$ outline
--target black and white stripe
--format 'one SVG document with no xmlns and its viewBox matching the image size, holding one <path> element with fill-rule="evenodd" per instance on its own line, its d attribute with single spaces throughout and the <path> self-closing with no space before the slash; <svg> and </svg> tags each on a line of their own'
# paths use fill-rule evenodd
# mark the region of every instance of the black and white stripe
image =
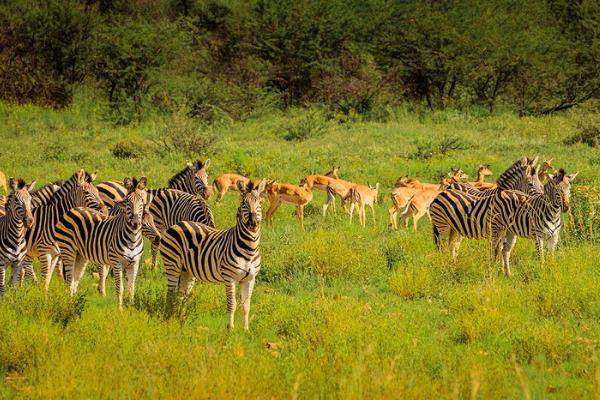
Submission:
<svg viewBox="0 0 600 400">
<path fill-rule="evenodd" d="M 161 249 L 168 283 L 169 297 L 171 302 L 178 289 L 181 296 L 190 292 L 196 279 L 203 281 L 224 283 L 226 287 L 229 321 L 228 328 L 232 329 L 234 325 L 234 313 L 237 305 L 235 293 L 236 284 L 240 284 L 245 329 L 248 329 L 250 302 L 256 276 L 260 270 L 261 262 L 259 247 L 260 240 L 261 204 L 261 192 L 265 189 L 266 180 L 257 185 L 251 181 L 247 186 L 240 182 L 238 184 L 242 197 L 241 204 L 238 210 L 236 225 L 228 230 L 219 230 L 200 223 L 184 221 L 170 227 L 163 235 L 161 242 Z"/>
<path fill-rule="evenodd" d="M 60 217 L 70 209 L 76 207 L 88 207 L 105 213 L 106 209 L 95 187 L 92 183 L 95 178 L 95 174 L 90 174 L 81 170 L 63 183 L 59 190 L 55 193 L 47 204 L 39 206 L 33 209 L 34 223 L 26 235 L 27 243 L 27 254 L 22 263 L 24 269 L 27 276 L 35 277 L 32 267 L 32 260 L 37 256 L 40 260 L 42 278 L 45 288 L 49 286 L 52 274 L 59 260 L 59 252 L 54 239 L 55 227 Z"/>
<path fill-rule="evenodd" d="M 12 191 L 7 197 L 6 208 L 6 214 L 0 217 L 0 295 L 4 297 L 5 291 L 5 274 L 7 266 L 12 265 L 12 285 L 15 286 L 20 276 L 20 264 L 26 253 L 26 241 L 25 237 L 26 231 L 33 223 L 30 189 L 35 185 L 35 181 L 29 184 L 25 184 L 24 180 L 15 180 L 11 178 L 9 184 Z"/>
<path fill-rule="evenodd" d="M 119 307 L 122 307 L 123 291 L 122 281 L 123 269 L 127 272 L 128 290 L 129 296 L 133 299 L 135 288 L 135 281 L 139 267 L 139 262 L 143 252 L 142 224 L 147 198 L 144 190 L 146 182 L 145 178 L 141 178 L 139 182 L 133 178 L 127 195 L 124 201 L 116 205 L 115 215 L 107 217 L 93 210 L 85 208 L 73 208 L 61 217 L 56 227 L 56 242 L 61 254 L 66 278 L 72 294 L 76 292 L 81 278 L 85 271 L 85 266 L 88 260 L 102 267 L 112 266 L 114 275 Z"/>
<path fill-rule="evenodd" d="M 561 212 L 567 212 L 570 207 L 570 187 L 577 174 L 567 175 L 562 169 L 553 175 L 548 175 L 548 181 L 544 186 L 543 192 L 530 195 L 506 195 L 503 200 L 496 203 L 490 213 L 490 220 L 492 248 L 496 255 L 501 252 L 503 270 L 506 275 L 510 277 L 510 255 L 518 236 L 535 240 L 537 253 L 543 262 L 544 253 L 544 243 L 546 243 L 550 252 L 554 252 L 559 239 L 560 230 L 562 226 Z"/>
</svg>

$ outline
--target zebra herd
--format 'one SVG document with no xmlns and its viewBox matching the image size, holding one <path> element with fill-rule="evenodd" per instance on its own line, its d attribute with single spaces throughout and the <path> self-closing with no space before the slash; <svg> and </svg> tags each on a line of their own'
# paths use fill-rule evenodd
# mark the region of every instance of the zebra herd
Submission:
<svg viewBox="0 0 600 400">
<path fill-rule="evenodd" d="M 229 189 L 237 191 L 242 195 L 235 226 L 225 230 L 217 229 L 207 200 L 212 192 L 207 180 L 210 160 L 198 161 L 189 164 L 169 180 L 168 188 L 148 189 L 146 178 L 126 178 L 122 182 L 110 181 L 94 185 L 95 175 L 81 170 L 65 181 L 55 182 L 33 191 L 35 181 L 28 184 L 21 180 L 10 178 L 10 192 L 4 200 L 0 218 L 0 295 L 4 295 L 5 271 L 12 265 L 11 284 L 15 288 L 22 279 L 38 280 L 32 266 L 33 258 L 39 258 L 42 284 L 47 289 L 55 270 L 66 280 L 72 294 L 76 293 L 87 263 L 91 261 L 98 266 L 100 279 L 98 290 L 104 295 L 109 268 L 113 268 L 118 306 L 122 308 L 125 276 L 128 298 L 134 298 L 136 278 L 143 249 L 143 235 L 152 242 L 152 268 L 159 248 L 162 254 L 170 302 L 190 293 L 196 280 L 223 283 L 226 288 L 230 330 L 234 325 L 234 312 L 236 308 L 236 285 L 240 286 L 244 328 L 248 329 L 250 303 L 256 277 L 261 267 L 260 244 L 261 202 L 266 196 L 272 202 L 288 201 L 301 207 L 312 199 L 311 187 L 328 193 L 324 216 L 329 205 L 335 206 L 335 196 L 340 195 L 344 207 L 346 201 L 358 206 L 360 219 L 364 223 L 364 205 L 373 208 L 379 188 L 359 185 L 349 186 L 337 178 L 336 168 L 332 174 L 307 176 L 299 187 L 265 180 L 255 181 L 229 174 L 215 186 L 219 191 L 218 202 Z M 462 238 L 489 239 L 495 259 L 501 254 L 504 274 L 510 275 L 509 258 L 517 237 L 534 238 L 539 255 L 543 257 L 544 241 L 553 252 L 558 241 L 561 224 L 560 213 L 569 209 L 571 184 L 577 174 L 567 175 L 562 169 L 544 178 L 534 160 L 524 157 L 516 162 L 499 177 L 496 188 L 483 189 L 455 179 L 442 188 L 424 195 L 433 199 L 426 206 L 432 222 L 435 242 L 438 248 L 448 248 L 455 258 Z M 413 193 L 408 202 L 407 210 L 417 193 Z"/>
</svg>

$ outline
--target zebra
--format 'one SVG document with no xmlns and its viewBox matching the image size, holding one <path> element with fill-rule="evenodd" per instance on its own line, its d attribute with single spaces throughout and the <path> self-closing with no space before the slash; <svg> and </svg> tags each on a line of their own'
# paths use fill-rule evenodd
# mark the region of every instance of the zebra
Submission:
<svg viewBox="0 0 600 400">
<path fill-rule="evenodd" d="M 7 197 L 6 210 L 6 214 L 0 217 L 0 296 L 4 297 L 5 291 L 5 271 L 8 265 L 13 265 L 11 284 L 15 286 L 20 275 L 20 264 L 26 253 L 26 243 L 25 236 L 26 230 L 30 228 L 34 221 L 34 217 L 32 213 L 31 196 L 29 192 L 35 186 L 35 180 L 27 185 L 22 179 L 16 179 L 10 178 L 9 185 L 12 190 Z"/>
<path fill-rule="evenodd" d="M 107 217 L 96 211 L 81 207 L 71 209 L 61 217 L 56 227 L 56 243 L 62 257 L 66 280 L 70 287 L 70 291 L 73 296 L 76 292 L 81 278 L 85 271 L 85 266 L 88 260 L 103 267 L 113 266 L 118 306 L 122 309 L 123 301 L 123 295 L 122 276 L 124 267 L 127 274 L 129 299 L 133 299 L 135 290 L 135 281 L 139 267 L 139 262 L 143 252 L 142 223 L 147 200 L 145 190 L 146 178 L 142 177 L 139 181 L 133 177 L 128 183 L 128 192 L 124 201 L 116 206 L 118 211 L 112 216 Z"/>
<path fill-rule="evenodd" d="M 60 217 L 72 207 L 91 207 L 105 214 L 107 210 L 100 197 L 98 191 L 92 183 L 96 175 L 88 173 L 82 169 L 63 183 L 60 188 L 46 205 L 39 206 L 33 209 L 34 222 L 30 230 L 26 232 L 27 248 L 27 254 L 22 263 L 26 276 L 37 281 L 32 266 L 33 257 L 40 257 L 42 279 L 44 287 L 48 288 L 55 268 L 59 260 L 59 252 L 54 239 L 55 227 Z"/>
<path fill-rule="evenodd" d="M 553 254 L 557 245 L 562 224 L 561 219 L 561 212 L 567 212 L 570 207 L 570 192 L 571 184 L 578 173 L 568 175 L 561 169 L 553 175 L 549 173 L 543 192 L 530 195 L 506 193 L 507 198 L 495 204 L 490 213 L 491 245 L 495 255 L 502 252 L 502 268 L 505 275 L 510 277 L 510 255 L 518 237 L 530 238 L 535 240 L 537 253 L 543 263 L 544 255 L 544 241 L 547 241 L 548 250 Z"/>
<path fill-rule="evenodd" d="M 211 163 L 211 159 L 207 159 L 204 163 L 199 160 L 186 164 L 186 167 L 171 178 L 168 183 L 168 188 L 178 190 L 195 195 L 198 194 L 207 200 L 209 194 L 208 175 L 207 171 Z M 115 203 L 120 201 L 127 195 L 128 191 L 123 182 L 111 181 L 107 181 L 96 185 L 105 204 L 110 207 Z"/>
<path fill-rule="evenodd" d="M 203 281 L 224 283 L 226 287 L 227 303 L 229 315 L 228 330 L 234 329 L 234 313 L 237 306 L 235 292 L 237 282 L 241 287 L 241 298 L 244 321 L 244 329 L 248 330 L 250 303 L 256 276 L 260 272 L 261 260 L 259 248 L 260 239 L 261 207 L 261 193 L 265 190 L 266 180 L 257 184 L 251 181 L 246 185 L 239 181 L 237 185 L 241 195 L 241 202 L 237 215 L 236 225 L 228 230 L 220 230 L 195 222 L 183 221 L 167 229 L 161 240 L 161 248 L 168 284 L 169 302 L 171 306 L 178 289 L 180 295 L 186 295 L 190 293 L 196 279 Z"/>
<path fill-rule="evenodd" d="M 31 200 L 32 208 L 47 204 L 50 200 L 55 192 L 59 190 L 62 183 L 63 182 L 57 181 L 48 184 L 38 189 L 29 192 L 31 196 Z M 7 200 L 7 196 L 0 196 L 0 216 L 5 215 L 5 205 Z"/>
<path fill-rule="evenodd" d="M 203 164 L 199 161 L 189 165 L 169 181 L 170 188 L 152 189 L 147 189 L 149 206 L 148 211 L 152 215 L 155 224 L 160 232 L 177 223 L 185 220 L 202 223 L 211 227 L 215 227 L 213 214 L 204 196 L 195 196 L 194 193 L 203 193 L 195 183 L 205 185 L 208 178 L 206 170 L 210 164 L 210 159 Z M 121 183 L 111 181 L 99 184 L 98 189 L 106 205 L 112 205 L 123 199 L 127 191 Z M 151 268 L 155 268 L 157 255 L 159 247 L 153 240 L 151 248 L 152 258 Z"/>
<path fill-rule="evenodd" d="M 497 188 L 483 191 L 478 194 L 472 194 L 465 190 L 450 189 L 443 191 L 434 199 L 429 208 L 433 227 L 434 240 L 438 249 L 443 241 L 449 245 L 453 258 L 456 258 L 462 237 L 466 237 L 474 239 L 481 239 L 489 237 L 487 219 L 489 210 L 503 190 L 518 190 L 524 192 L 533 191 L 531 183 L 533 167 L 537 159 L 532 161 L 524 157 L 516 162 L 503 173 L 498 179 Z"/>
<path fill-rule="evenodd" d="M 150 240 L 152 244 L 153 254 L 153 263 L 156 256 L 153 249 L 158 249 L 160 244 L 161 234 L 154 223 L 154 219 L 148 211 L 147 213 L 147 206 L 143 214 L 142 225 L 142 235 Z M 98 267 L 99 275 L 98 291 L 102 296 L 106 296 L 106 278 L 108 275 L 110 265 L 102 265 Z M 117 216 L 122 213 L 126 212 L 126 204 L 122 201 L 114 204 L 109 211 L 109 216 Z"/>
</svg>

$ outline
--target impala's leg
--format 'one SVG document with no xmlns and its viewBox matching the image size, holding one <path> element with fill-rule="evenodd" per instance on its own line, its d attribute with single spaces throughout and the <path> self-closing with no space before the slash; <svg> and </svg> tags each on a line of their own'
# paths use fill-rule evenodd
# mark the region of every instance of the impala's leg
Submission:
<svg viewBox="0 0 600 400">
<path fill-rule="evenodd" d="M 408 220 L 409 218 L 412 214 L 412 210 L 410 207 L 406 207 L 408 208 L 402 212 L 401 219 L 401 224 L 404 224 L 405 228 L 408 228 Z"/>
<path fill-rule="evenodd" d="M 122 309 L 123 303 L 123 266 L 121 263 L 117 263 L 113 269 L 113 274 L 115 282 L 115 288 L 117 299 L 117 304 L 119 309 Z"/>
<path fill-rule="evenodd" d="M 374 225 L 376 225 L 376 221 L 375 214 L 374 206 L 375 205 L 371 204 L 369 206 L 371 210 L 373 222 Z"/>
<path fill-rule="evenodd" d="M 508 277 L 511 276 L 510 263 L 510 256 L 515 244 L 517 239 L 516 235 L 511 232 L 507 232 L 504 242 L 502 250 L 502 266 L 504 274 Z"/>
<path fill-rule="evenodd" d="M 249 331 L 249 317 L 251 298 L 253 290 L 255 283 L 255 278 L 253 278 L 245 282 L 240 282 L 242 308 L 244 323 L 244 329 Z"/>
<path fill-rule="evenodd" d="M 139 269 L 139 259 L 135 260 L 126 267 L 127 280 L 128 286 L 128 297 L 130 301 L 134 301 L 133 300 L 135 293 L 135 285 L 137 276 Z"/>
<path fill-rule="evenodd" d="M 327 199 L 325 203 L 323 205 L 323 216 L 325 219 L 327 211 L 327 210 L 330 205 L 332 205 L 332 209 L 335 210 L 335 195 L 327 191 Z"/>
<path fill-rule="evenodd" d="M 304 211 L 304 207 L 303 205 L 299 205 L 298 207 L 297 205 L 296 211 L 299 219 L 301 223 L 302 228 L 304 231 L 304 214 L 303 209 Z"/>
<path fill-rule="evenodd" d="M 350 218 L 350 223 L 352 223 L 353 215 L 355 207 L 355 203 L 353 202 L 351 202 L 350 207 L 350 212 L 349 210 Z M 360 212 L 359 214 L 359 221 L 360 219 Z"/>
<path fill-rule="evenodd" d="M 218 206 L 220 205 L 220 203 L 227 191 L 228 190 L 222 190 L 224 189 L 220 188 L 216 199 L 215 205 Z"/>
<path fill-rule="evenodd" d="M 361 220 L 361 225 L 364 227 L 366 227 L 366 209 L 365 204 L 361 204 L 359 205 L 360 209 L 359 209 Z"/>
<path fill-rule="evenodd" d="M 228 329 L 231 331 L 234 327 L 234 316 L 237 305 L 236 297 L 235 292 L 235 282 L 225 282 L 226 287 L 227 305 L 229 316 Z"/>
<path fill-rule="evenodd" d="M 73 267 L 73 278 L 71 282 L 71 295 L 73 295 L 77 292 L 80 281 L 84 274 L 87 261 L 86 258 L 79 254 L 76 255 Z"/>
<path fill-rule="evenodd" d="M 396 230 L 397 228 L 397 210 L 395 206 L 392 206 L 388 211 L 390 224 L 392 227 L 392 229 Z"/>
<path fill-rule="evenodd" d="M 99 266 L 99 278 L 98 291 L 102 296 L 106 296 L 106 279 L 108 275 L 110 266 L 108 265 L 103 265 Z"/>
<path fill-rule="evenodd" d="M 281 202 L 278 198 L 275 198 L 270 201 L 270 205 L 268 210 L 267 211 L 267 221 L 268 225 L 272 225 L 272 221 L 274 213 L 275 213 L 279 206 L 280 206 Z"/>
</svg>

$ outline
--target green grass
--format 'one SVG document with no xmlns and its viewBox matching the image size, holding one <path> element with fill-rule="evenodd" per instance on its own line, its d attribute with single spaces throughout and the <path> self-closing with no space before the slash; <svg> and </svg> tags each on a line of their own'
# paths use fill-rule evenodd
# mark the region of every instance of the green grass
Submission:
<svg viewBox="0 0 600 400">
<path fill-rule="evenodd" d="M 457 165 L 472 175 L 480 163 L 489 163 L 496 176 L 521 155 L 554 157 L 556 166 L 580 172 L 575 185 L 599 185 L 598 150 L 584 145 L 565 146 L 564 138 L 573 134 L 575 123 L 587 116 L 576 112 L 544 118 L 518 118 L 509 114 L 480 118 L 450 111 L 420 117 L 398 109 L 388 123 L 327 124 L 320 134 L 300 142 L 283 139 L 291 123 L 284 113 L 219 127 L 220 144 L 209 154 L 197 154 L 198 158 L 212 158 L 211 179 L 221 173 L 235 172 L 296 183 L 306 174 L 324 172 L 333 164 L 342 166 L 341 176 L 349 181 L 382 183 L 384 202 L 377 206 L 377 224 L 361 228 L 342 215 L 319 217 L 324 194 L 318 192 L 306 211 L 306 232 L 302 231 L 291 207 L 284 205 L 276 212 L 274 227 L 263 227 L 263 266 L 253 298 L 250 333 L 242 331 L 239 317 L 235 332 L 228 334 L 224 286 L 198 284 L 191 298 L 173 318 L 164 319 L 165 280 L 161 272 L 141 267 L 136 301 L 119 313 L 110 277 L 107 298 L 97 295 L 90 273 L 82 281 L 80 297 L 69 298 L 63 284 L 54 278 L 49 294 L 31 285 L 9 294 L 0 305 L 0 398 L 363 398 L 524 398 L 589 398 L 600 395 L 600 256 L 595 245 L 565 229 L 558 253 L 540 266 L 531 241 L 519 240 L 513 254 L 513 278 L 506 279 L 488 261 L 488 246 L 485 242 L 464 241 L 456 264 L 435 250 L 428 220 L 422 219 L 418 231 L 390 231 L 387 226 L 388 190 L 398 176 L 408 174 L 430 182 Z M 145 175 L 153 187 L 161 187 L 187 161 L 184 155 L 161 150 L 155 139 L 167 122 L 156 117 L 136 127 L 114 127 L 102 121 L 95 106 L 87 104 L 60 112 L 28 106 L 0 105 L 1 169 L 10 175 L 43 182 L 66 177 L 81 167 L 98 171 L 99 181 Z M 419 148 L 434 148 L 445 137 L 459 137 L 465 149 L 422 159 L 415 156 Z M 239 198 L 230 193 L 214 212 L 219 228 L 233 225 Z M 131 140 L 146 151 L 136 158 L 116 159 L 110 149 L 119 140 Z"/>
</svg>

